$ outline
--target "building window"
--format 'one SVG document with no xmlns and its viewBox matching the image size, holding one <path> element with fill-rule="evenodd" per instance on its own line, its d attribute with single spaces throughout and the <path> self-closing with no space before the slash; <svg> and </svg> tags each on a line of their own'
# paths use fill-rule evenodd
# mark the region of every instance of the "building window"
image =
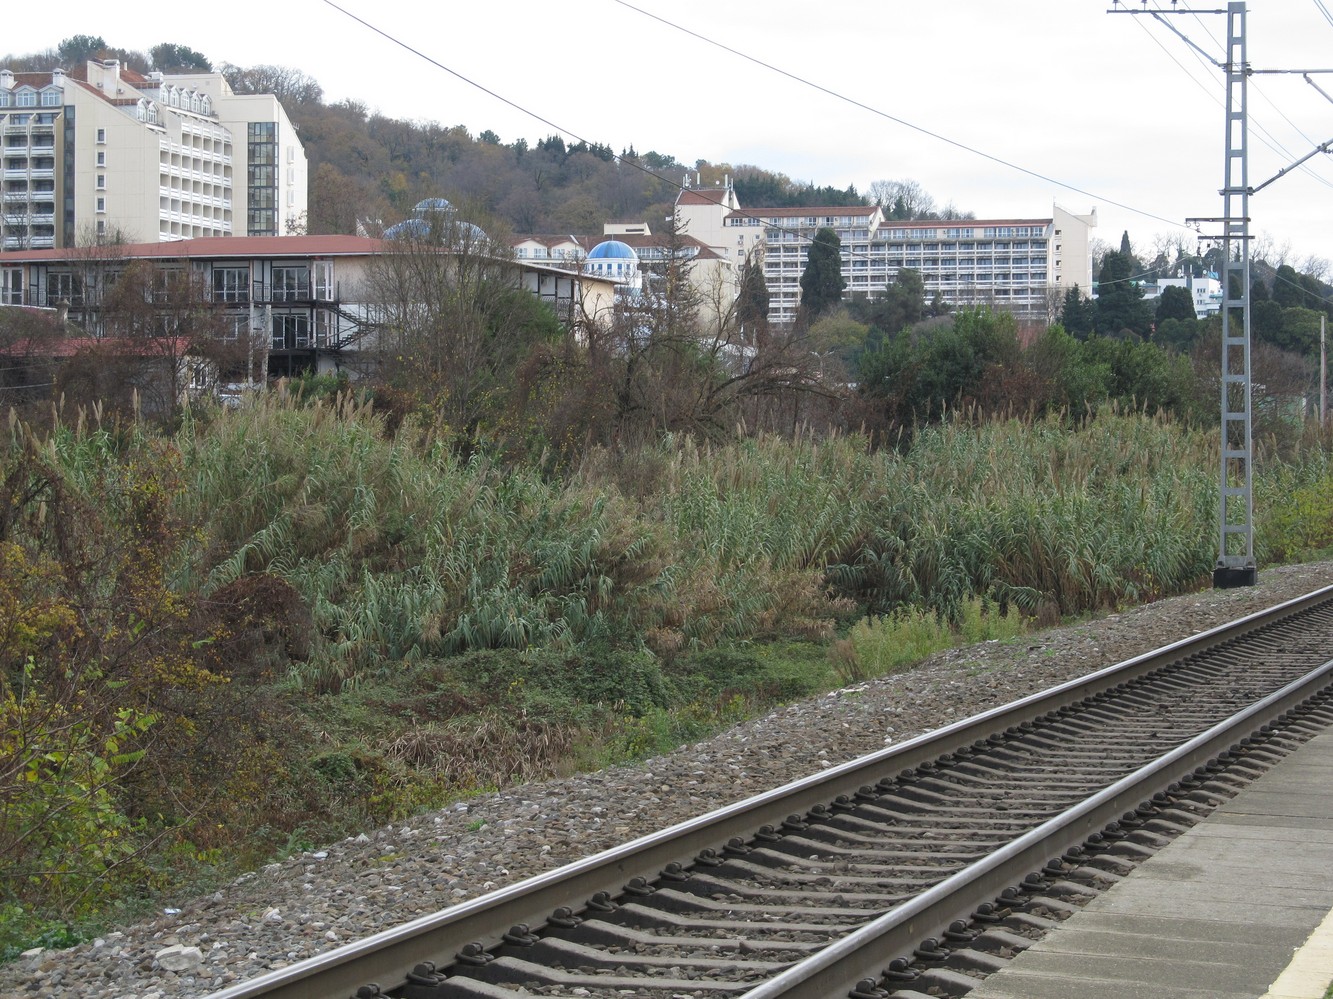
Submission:
<svg viewBox="0 0 1333 999">
<path fill-rule="evenodd" d="M 249 301 L 249 269 L 245 267 L 214 267 L 213 272 L 213 296 L 215 301 L 234 303 L 245 303 Z"/>
<path fill-rule="evenodd" d="M 98 128 L 96 131 L 96 142 L 103 145 L 106 141 L 106 128 Z"/>
<path fill-rule="evenodd" d="M 22 107 L 32 107 L 36 106 L 36 92 L 29 90 L 17 92 L 17 106 Z"/>
<path fill-rule="evenodd" d="M 273 267 L 273 301 L 296 301 L 310 298 L 310 276 L 308 267 L 284 267 Z"/>
<path fill-rule="evenodd" d="M 244 338 L 248 339 L 250 328 L 248 315 L 234 315 L 225 318 L 222 333 L 223 339 L 229 341 L 236 341 Z"/>
<path fill-rule="evenodd" d="M 106 202 L 105 198 L 100 196 L 96 198 L 96 211 L 103 214 L 106 210 Z"/>
<path fill-rule="evenodd" d="M 107 229 L 107 224 L 105 220 L 101 219 L 96 221 L 96 231 L 98 236 L 102 236 L 106 235 Z"/>
<path fill-rule="evenodd" d="M 154 271 L 152 296 L 155 303 L 167 303 L 177 299 L 182 299 L 187 291 L 190 278 L 184 270 L 177 268 L 165 268 Z"/>
<path fill-rule="evenodd" d="M 105 152 L 99 150 L 96 154 L 96 165 L 103 168 L 106 164 Z"/>
<path fill-rule="evenodd" d="M 100 173 L 96 175 L 96 188 L 99 190 L 106 190 L 106 175 Z"/>
<path fill-rule="evenodd" d="M 23 273 L 20 268 L 5 268 L 0 270 L 0 304 L 9 305 L 23 305 L 22 295 Z"/>
<path fill-rule="evenodd" d="M 310 334 L 309 317 L 303 313 L 295 315 L 275 315 L 273 320 L 272 349 L 281 350 L 310 348 Z"/>
<path fill-rule="evenodd" d="M 82 304 L 82 286 L 79 274 L 67 273 L 52 273 L 47 275 L 47 304 L 53 306 L 63 301 L 76 306 Z"/>
<path fill-rule="evenodd" d="M 334 298 L 333 279 L 333 266 L 331 261 L 315 261 L 314 266 L 315 297 L 322 301 L 330 301 Z"/>
<path fill-rule="evenodd" d="M 336 328 L 334 315 L 330 310 L 321 309 L 316 312 L 315 321 L 316 319 L 315 342 L 318 348 L 327 348 L 336 345 Z"/>
</svg>

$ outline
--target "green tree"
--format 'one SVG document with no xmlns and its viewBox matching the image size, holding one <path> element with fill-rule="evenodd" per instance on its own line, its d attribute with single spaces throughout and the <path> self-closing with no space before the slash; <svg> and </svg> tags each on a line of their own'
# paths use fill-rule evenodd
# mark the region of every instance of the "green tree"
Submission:
<svg viewBox="0 0 1333 999">
<path fill-rule="evenodd" d="M 1091 359 L 1090 351 L 1086 344 L 1070 335 L 1058 323 L 1049 327 L 1033 341 L 1024 353 L 1024 361 L 1037 377 L 1043 391 L 1040 401 L 1048 408 L 1055 407 L 1065 409 L 1076 419 L 1085 415 L 1106 398 L 1112 377 L 1109 365 Z"/>
<path fill-rule="evenodd" d="M 1119 250 L 1120 254 L 1128 261 L 1131 273 L 1137 273 L 1143 270 L 1143 266 L 1134 253 L 1127 230 L 1122 233 L 1122 237 Z"/>
<path fill-rule="evenodd" d="M 1143 291 L 1134 279 L 1133 260 L 1122 252 L 1108 251 L 1105 255 L 1099 277 L 1096 305 L 1096 329 L 1104 335 L 1118 336 L 1127 331 L 1141 336 L 1147 333 L 1151 320 L 1151 309 L 1142 301 Z"/>
<path fill-rule="evenodd" d="M 1096 309 L 1094 301 L 1083 296 L 1080 287 L 1076 284 L 1066 292 L 1061 313 L 1061 324 L 1067 333 L 1079 339 L 1083 339 L 1095 330 L 1096 320 Z"/>
<path fill-rule="evenodd" d="M 1184 353 L 1190 351 L 1206 325 L 1204 321 L 1193 318 L 1184 319 L 1168 318 L 1158 322 L 1152 339 L 1155 344 Z"/>
<path fill-rule="evenodd" d="M 736 305 L 736 316 L 745 340 L 753 345 L 763 343 L 767 338 L 770 298 L 763 272 L 762 262 L 751 253 L 744 260 L 739 278 L 739 286 Z"/>
<path fill-rule="evenodd" d="M 1261 300 L 1252 300 L 1251 312 L 1252 334 L 1256 340 L 1277 343 L 1281 339 L 1284 309 L 1277 303 L 1266 298 Z"/>
<path fill-rule="evenodd" d="M 1320 325 L 1320 314 L 1315 310 L 1303 308 L 1282 309 L 1281 323 L 1276 335 L 1268 339 L 1277 347 L 1294 353 L 1307 355 L 1315 353 L 1318 348 Z"/>
<path fill-rule="evenodd" d="M 185 70 L 210 72 L 212 68 L 211 63 L 205 55 L 184 45 L 172 43 L 162 43 L 149 50 L 153 69 L 164 72 L 169 72 Z"/>
<path fill-rule="evenodd" d="M 1196 315 L 1192 296 L 1186 288 L 1179 286 L 1172 285 L 1164 288 L 1158 298 L 1156 310 L 1156 318 L 1159 323 L 1168 319 L 1195 319 Z"/>
<path fill-rule="evenodd" d="M 980 307 L 961 310 L 941 325 L 927 324 L 913 333 L 895 336 L 862 355 L 858 373 L 862 394 L 878 404 L 887 427 L 905 427 L 917 422 L 938 421 L 948 408 L 966 406 L 985 400 L 985 405 L 1004 405 L 986 386 L 987 377 L 1016 362 L 1019 352 L 1016 322 L 1012 314 Z"/>
<path fill-rule="evenodd" d="M 78 66 L 93 58 L 106 49 L 107 45 L 101 36 L 94 36 L 79 34 L 61 41 L 57 47 L 57 52 L 62 64 L 68 67 Z"/>
<path fill-rule="evenodd" d="M 902 268 L 897 273 L 881 299 L 874 303 L 870 321 L 887 335 L 907 329 L 924 318 L 926 313 L 925 286 L 920 272 L 911 268 Z"/>
<path fill-rule="evenodd" d="M 865 347 L 869 328 L 852 317 L 847 309 L 841 307 L 827 312 L 810 325 L 808 332 L 808 345 L 812 355 L 818 362 L 819 378 L 824 381 L 845 380 L 843 374 L 855 354 Z"/>
<path fill-rule="evenodd" d="M 810 247 L 806 266 L 800 280 L 802 295 L 800 308 L 802 318 L 807 325 L 830 308 L 841 302 L 845 281 L 842 275 L 841 242 L 834 229 L 824 227 L 817 231 Z"/>
<path fill-rule="evenodd" d="M 1277 269 L 1273 284 L 1272 300 L 1284 308 L 1294 308 L 1305 307 L 1305 291 L 1299 274 L 1290 264 L 1283 264 Z"/>
</svg>

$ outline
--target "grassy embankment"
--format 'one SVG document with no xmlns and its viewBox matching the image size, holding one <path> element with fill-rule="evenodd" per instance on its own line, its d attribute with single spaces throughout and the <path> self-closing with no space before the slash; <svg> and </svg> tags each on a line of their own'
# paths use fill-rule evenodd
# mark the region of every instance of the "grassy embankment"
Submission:
<svg viewBox="0 0 1333 999">
<path fill-rule="evenodd" d="M 391 436 L 373 413 L 348 403 L 310 407 L 274 397 L 250 409 L 210 414 L 163 441 L 138 428 L 63 427 L 40 439 L 11 424 L 5 459 L 0 667 L 0 852 L 10 873 L 0 885 L 0 942 L 31 942 L 31 927 L 113 916 L 117 908 L 209 882 L 274 855 L 489 788 L 653 753 L 794 698 L 888 671 L 949 642 L 1008 636 L 1030 619 L 1045 622 L 1168 595 L 1206 584 L 1214 553 L 1216 437 L 1143 416 L 1107 414 L 1073 429 L 1056 421 L 925 428 L 905 452 L 870 452 L 861 439 L 750 439 L 711 448 L 676 439 L 631 455 L 593 451 L 564 479 L 457 455 L 409 426 Z M 1264 562 L 1325 550 L 1333 539 L 1333 469 L 1314 445 L 1284 460 L 1269 455 L 1260 465 L 1256 499 Z"/>
</svg>

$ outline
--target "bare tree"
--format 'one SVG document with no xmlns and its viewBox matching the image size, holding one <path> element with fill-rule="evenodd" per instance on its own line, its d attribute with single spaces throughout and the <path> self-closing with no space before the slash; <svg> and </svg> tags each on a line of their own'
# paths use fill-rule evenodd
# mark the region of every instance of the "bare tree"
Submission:
<svg viewBox="0 0 1333 999">
<path fill-rule="evenodd" d="M 624 305 L 612 327 L 598 332 L 598 340 L 590 346 L 590 364 L 595 368 L 593 382 L 614 385 L 614 438 L 629 441 L 666 431 L 692 433 L 715 439 L 730 434 L 741 420 L 776 429 L 785 415 L 788 429 L 803 397 L 833 395 L 838 390 L 819 377 L 820 360 L 804 330 L 785 330 L 759 335 L 740 321 L 742 310 L 730 278 L 723 282 L 716 272 L 699 274 L 700 265 L 691 256 L 682 225 L 670 215 L 660 257 L 650 269 L 643 296 Z"/>
<path fill-rule="evenodd" d="M 224 62 L 218 69 L 236 94 L 271 94 L 285 105 L 319 104 L 323 96 L 322 87 L 312 78 L 295 68 L 264 64 L 248 67 L 242 67 Z"/>
<path fill-rule="evenodd" d="M 374 365 L 373 377 L 408 395 L 417 405 L 436 412 L 461 440 L 473 440 L 489 418 L 496 416 L 513 384 L 514 371 L 535 342 L 552 337 L 560 328 L 553 313 L 522 287 L 507 239 L 493 238 L 451 209 L 431 212 L 393 229 L 367 275 L 367 300 L 373 304 L 380 333 L 369 359 Z"/>
<path fill-rule="evenodd" d="M 871 199 L 882 208 L 886 216 L 899 219 L 935 218 L 937 213 L 934 199 L 916 180 L 878 180 L 871 183 L 868 193 Z"/>
<path fill-rule="evenodd" d="M 1289 240 L 1278 241 L 1271 233 L 1263 232 L 1255 239 L 1251 246 L 1251 260 L 1262 261 L 1276 269 L 1284 264 L 1291 262 L 1293 255 L 1293 250 Z"/>
<path fill-rule="evenodd" d="M 48 403 L 52 399 L 56 378 L 56 343 L 65 336 L 56 314 L 32 309 L 0 307 L 0 410 L 16 409 L 21 413 L 34 407 Z"/>
<path fill-rule="evenodd" d="M 221 370 L 238 364 L 247 346 L 232 335 L 232 328 L 220 310 L 215 307 L 201 274 L 189 268 L 162 268 L 147 260 L 136 260 L 104 273 L 96 308 L 103 336 L 87 361 L 93 370 L 80 370 L 76 364 L 64 378 L 71 389 L 77 378 L 82 387 L 117 407 L 128 407 L 136 394 L 143 412 L 169 419 L 191 396 L 213 393 Z"/>
<path fill-rule="evenodd" d="M 1309 255 L 1303 259 L 1298 269 L 1300 273 L 1321 281 L 1326 281 L 1330 273 L 1330 263 L 1328 259 L 1314 255 Z"/>
<path fill-rule="evenodd" d="M 1161 262 L 1162 267 L 1169 270 L 1177 266 L 1182 260 L 1193 255 L 1196 248 L 1194 237 L 1182 231 L 1174 230 L 1155 234 L 1152 239 L 1154 262 Z"/>
<path fill-rule="evenodd" d="M 1092 237 L 1089 241 L 1089 253 L 1093 275 L 1097 276 L 1100 272 L 1103 260 L 1108 252 L 1113 249 L 1108 242 L 1097 237 Z"/>
</svg>

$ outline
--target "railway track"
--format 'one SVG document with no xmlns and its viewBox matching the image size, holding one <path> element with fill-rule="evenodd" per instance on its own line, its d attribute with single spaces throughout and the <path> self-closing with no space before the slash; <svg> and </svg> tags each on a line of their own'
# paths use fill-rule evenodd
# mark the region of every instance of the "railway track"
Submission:
<svg viewBox="0 0 1333 999">
<path fill-rule="evenodd" d="M 979 966 L 1024 946 L 1025 934 L 1046 896 L 1067 897 L 1111 884 L 1154 839 L 1185 827 L 1233 791 L 1227 767 L 1260 770 L 1333 716 L 1333 587 L 988 712 L 287 968 L 215 993 L 213 999 L 260 997 L 450 999 L 479 996 L 680 997 L 878 997 L 966 991 L 949 967 Z"/>
</svg>

